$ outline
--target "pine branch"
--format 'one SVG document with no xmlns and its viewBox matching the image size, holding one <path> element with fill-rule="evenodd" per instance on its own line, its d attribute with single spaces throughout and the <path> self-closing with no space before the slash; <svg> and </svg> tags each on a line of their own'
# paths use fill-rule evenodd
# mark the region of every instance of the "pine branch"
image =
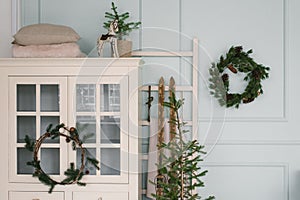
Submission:
<svg viewBox="0 0 300 200">
<path fill-rule="evenodd" d="M 25 144 L 26 142 L 25 148 L 31 152 L 33 152 L 35 147 L 35 141 L 33 141 L 27 134 L 25 137 Z"/>
<path fill-rule="evenodd" d="M 105 12 L 105 17 L 106 19 L 107 17 L 108 21 L 103 23 L 103 27 L 108 30 L 109 30 L 111 22 L 115 20 L 116 18 L 118 21 L 118 26 L 119 30 L 117 34 L 118 34 L 118 38 L 120 38 L 120 40 L 123 36 L 127 35 L 135 29 L 138 29 L 141 24 L 141 22 L 127 22 L 130 16 L 129 12 L 127 12 L 119 14 L 115 5 L 114 2 L 112 2 L 111 7 L 112 13 L 108 12 Z"/>
<path fill-rule="evenodd" d="M 97 159 L 93 158 L 87 157 L 87 161 L 93 165 L 97 170 L 100 170 L 100 167 L 97 165 L 99 165 L 99 161 Z"/>
<path fill-rule="evenodd" d="M 166 150 L 172 152 L 172 158 L 162 153 L 163 161 L 163 166 L 160 170 L 160 173 L 168 179 L 166 182 L 162 181 L 157 181 L 157 185 L 161 186 L 163 190 L 163 195 L 152 194 L 152 196 L 159 200 L 172 199 L 188 200 L 197 199 L 201 198 L 198 193 L 194 193 L 195 188 L 204 187 L 204 182 L 199 179 L 207 174 L 207 170 L 202 171 L 198 163 L 202 161 L 201 154 L 206 154 L 203 150 L 204 147 L 198 144 L 197 140 L 189 141 L 184 141 L 183 135 L 189 132 L 184 130 L 185 122 L 181 122 L 179 115 L 179 109 L 184 105 L 184 100 L 182 99 L 177 100 L 173 92 L 169 98 L 169 102 L 164 102 L 163 104 L 164 106 L 174 110 L 175 114 L 175 119 L 170 120 L 169 123 L 175 124 L 177 128 L 177 132 L 173 132 L 170 134 L 176 134 L 173 140 L 167 143 L 162 145 Z M 211 200 L 215 197 L 210 197 L 206 200 Z"/>
</svg>

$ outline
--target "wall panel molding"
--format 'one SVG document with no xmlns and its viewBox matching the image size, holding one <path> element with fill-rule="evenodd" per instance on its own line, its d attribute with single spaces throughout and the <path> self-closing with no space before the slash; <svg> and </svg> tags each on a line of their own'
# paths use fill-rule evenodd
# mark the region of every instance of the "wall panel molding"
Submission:
<svg viewBox="0 0 300 200">
<path fill-rule="evenodd" d="M 265 163 L 257 162 L 259 163 L 253 162 L 240 162 L 236 163 L 230 162 L 202 162 L 204 163 L 200 166 L 203 168 L 208 168 L 208 171 L 210 171 L 209 168 L 223 168 L 224 170 L 224 167 L 231 168 L 239 168 L 237 169 L 242 170 L 245 168 L 254 168 L 258 169 L 265 168 L 276 169 L 274 168 L 281 169 L 282 171 L 282 184 L 283 188 L 282 188 L 284 199 L 281 200 L 289 200 L 290 194 L 289 196 L 290 191 L 289 178 L 289 169 L 290 167 L 288 163 Z M 208 172 L 207 177 L 209 177 L 210 172 Z M 258 176 L 254 174 L 253 174 L 253 176 Z"/>
<path fill-rule="evenodd" d="M 278 45 L 282 43 L 282 49 L 276 52 L 282 52 L 282 62 L 275 66 L 282 67 L 282 72 L 281 76 L 282 82 L 279 84 L 282 88 L 282 96 L 280 95 L 281 100 L 277 102 L 283 102 L 275 105 L 280 107 L 273 107 L 279 111 L 274 113 L 273 111 L 274 115 L 269 115 L 266 109 L 260 114 L 253 113 L 250 115 L 246 115 L 249 113 L 245 112 L 239 116 L 231 115 L 234 111 L 229 110 L 226 116 L 226 110 L 223 117 L 213 116 L 211 117 L 208 112 L 203 113 L 203 109 L 199 111 L 199 118 L 200 122 L 206 122 L 211 121 L 218 122 L 222 121 L 227 122 L 271 122 L 269 123 L 288 122 L 289 120 L 289 108 L 288 101 L 289 103 L 288 78 L 288 71 L 289 64 L 287 59 L 289 55 L 288 48 L 289 35 L 288 33 L 289 29 L 288 24 L 289 0 L 281 0 L 275 2 L 278 9 L 279 5 L 282 11 L 279 16 L 282 20 L 282 24 L 281 28 L 282 34 L 282 40 L 278 41 Z M 182 27 L 184 24 L 184 18 L 186 18 L 184 11 L 181 10 L 180 15 L 180 31 L 186 29 Z M 266 15 L 270 14 L 273 5 L 269 5 L 269 3 L 274 3 L 270 1 L 266 3 L 262 3 L 261 6 L 266 6 Z M 196 1 L 194 7 L 201 5 L 202 2 L 203 6 L 207 6 L 204 1 Z M 188 1 L 180 1 L 182 9 L 186 4 L 192 4 Z M 204 50 L 202 45 L 206 45 L 207 41 L 201 41 L 200 37 L 200 49 Z M 272 73 L 278 69 L 271 66 L 270 76 L 272 79 Z M 270 96 L 267 98 L 271 98 L 270 95 L 274 95 L 276 94 L 266 93 L 269 91 L 265 90 L 266 95 Z M 263 107 L 262 102 L 253 108 Z M 216 104 L 210 105 L 210 107 L 219 106 L 217 103 Z M 203 55 L 200 54 L 199 60 L 203 59 Z M 194 24 L 196 27 L 201 25 L 199 22 L 198 24 Z M 189 29 L 193 29 L 193 26 L 189 26 L 188 25 Z M 201 65 L 200 68 L 202 69 L 206 67 Z M 237 41 L 244 38 L 242 37 L 237 39 Z M 202 36 L 199 31 L 196 33 Z M 181 37 L 181 42 L 185 41 Z M 180 44 L 183 49 L 182 45 L 185 46 L 185 44 Z M 212 26 L 216 26 L 215 22 Z M 264 26 L 268 27 L 268 23 Z M 265 98 L 263 94 L 261 98 Z M 241 105 L 246 107 L 248 105 Z M 189 34 L 190 32 L 195 33 L 189 30 Z M 259 32 L 261 30 L 256 30 Z M 200 87 L 199 89 L 203 91 Z M 209 21 L 209 17 L 207 20 Z M 270 81 L 270 79 L 266 81 Z M 275 81 L 274 79 L 271 81 Z M 254 51 L 255 54 L 255 48 Z"/>
<path fill-rule="evenodd" d="M 208 146 L 214 145 L 218 146 L 219 145 L 229 146 L 246 145 L 252 145 L 267 146 L 265 145 L 272 146 L 300 146 L 300 140 L 273 140 L 269 139 L 271 140 L 250 140 L 252 141 L 246 140 L 220 140 L 216 142 L 214 140 L 213 142 L 209 141 L 205 141 L 205 145 L 210 145 Z M 200 142 L 201 145 L 201 139 L 199 142 Z"/>
</svg>

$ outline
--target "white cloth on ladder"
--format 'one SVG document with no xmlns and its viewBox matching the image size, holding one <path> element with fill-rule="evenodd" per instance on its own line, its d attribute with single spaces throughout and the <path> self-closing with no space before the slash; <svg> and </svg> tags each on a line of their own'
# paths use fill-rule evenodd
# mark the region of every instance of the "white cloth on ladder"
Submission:
<svg viewBox="0 0 300 200">
<path fill-rule="evenodd" d="M 156 164 L 158 163 L 158 150 L 157 146 L 158 142 L 158 131 L 159 133 L 158 126 L 158 119 L 156 118 L 151 118 L 150 121 L 150 126 L 149 145 L 148 165 L 148 170 L 147 189 L 147 194 L 146 192 L 147 197 L 153 199 L 152 195 L 150 194 L 156 194 L 155 185 L 149 182 L 150 179 L 152 182 L 156 182 L 154 180 L 157 175 L 157 168 Z M 168 119 L 165 119 L 164 126 L 164 142 L 167 143 L 169 142 L 169 126 Z"/>
</svg>

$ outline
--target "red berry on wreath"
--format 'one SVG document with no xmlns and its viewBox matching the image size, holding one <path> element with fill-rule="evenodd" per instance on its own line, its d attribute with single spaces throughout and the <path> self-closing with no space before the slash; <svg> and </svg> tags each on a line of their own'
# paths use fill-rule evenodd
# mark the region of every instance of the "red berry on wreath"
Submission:
<svg viewBox="0 0 300 200">
<path fill-rule="evenodd" d="M 70 132 L 75 132 L 76 129 L 73 127 L 71 127 L 70 130 Z"/>
<path fill-rule="evenodd" d="M 85 173 L 86 174 L 88 175 L 90 172 L 89 170 L 86 170 Z"/>
<path fill-rule="evenodd" d="M 66 142 L 69 143 L 71 141 L 70 138 L 66 138 Z"/>
</svg>

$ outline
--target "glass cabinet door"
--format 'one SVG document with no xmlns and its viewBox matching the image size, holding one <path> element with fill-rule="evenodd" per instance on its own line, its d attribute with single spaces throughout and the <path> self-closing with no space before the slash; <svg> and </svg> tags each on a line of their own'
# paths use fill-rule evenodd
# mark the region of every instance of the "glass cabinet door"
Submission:
<svg viewBox="0 0 300 200">
<path fill-rule="evenodd" d="M 55 126 L 65 121 L 66 119 L 66 106 L 63 104 L 66 91 L 66 78 L 17 77 L 10 77 L 10 96 L 11 108 L 10 119 L 12 136 L 11 143 L 11 151 L 13 156 L 11 162 L 15 169 L 11 175 L 10 173 L 10 179 L 29 182 L 33 180 L 23 175 L 31 175 L 33 172 L 33 167 L 27 165 L 26 163 L 33 160 L 33 154 L 26 149 L 25 148 L 25 136 L 28 135 L 33 141 L 37 139 L 46 132 L 47 127 L 51 124 Z M 60 149 L 66 149 L 64 143 L 60 143 L 60 138 L 54 139 L 49 138 L 44 141 L 40 148 L 39 157 L 43 170 L 50 175 L 61 175 L 64 163 L 62 160 L 68 155 L 62 155 Z"/>
<path fill-rule="evenodd" d="M 46 132 L 46 128 L 51 124 L 56 125 L 64 122 L 68 127 L 74 126 L 78 129 L 80 138 L 83 140 L 83 145 L 89 157 L 95 157 L 99 162 L 100 171 L 96 170 L 89 163 L 85 162 L 85 178 L 86 182 L 97 183 L 128 183 L 128 126 L 129 122 L 128 99 L 128 77 L 111 76 L 113 77 L 102 77 L 101 80 L 94 80 L 87 77 L 83 80 L 73 77 L 10 77 L 10 110 L 13 111 L 9 114 L 10 120 L 10 150 L 11 154 L 10 163 L 15 169 L 10 171 L 10 181 L 23 182 L 38 182 L 38 180 L 29 178 L 33 172 L 33 167 L 27 166 L 26 162 L 34 160 L 32 153 L 25 149 L 25 136 L 29 135 L 32 140 L 36 140 Z M 81 153 L 80 149 L 73 150 L 71 145 L 62 139 L 58 138 L 56 139 L 46 139 L 43 143 L 38 154 L 43 170 L 48 174 L 52 176 L 59 176 L 64 177 L 64 171 L 68 168 L 70 163 L 74 162 L 78 168 L 81 166 Z"/>
<path fill-rule="evenodd" d="M 128 166 L 127 158 L 128 154 L 128 81 L 127 77 L 105 77 L 94 82 L 90 80 L 74 80 L 74 88 L 75 94 L 73 94 L 75 101 L 74 105 L 75 111 L 75 121 L 81 138 L 88 138 L 84 143 L 88 155 L 96 158 L 100 163 L 100 170 L 96 172 L 87 162 L 85 170 L 89 177 L 89 182 L 99 182 L 103 183 L 116 182 L 126 182 L 128 179 L 126 175 Z M 80 157 L 80 150 L 76 150 L 76 159 L 77 167 L 81 166 Z"/>
</svg>

